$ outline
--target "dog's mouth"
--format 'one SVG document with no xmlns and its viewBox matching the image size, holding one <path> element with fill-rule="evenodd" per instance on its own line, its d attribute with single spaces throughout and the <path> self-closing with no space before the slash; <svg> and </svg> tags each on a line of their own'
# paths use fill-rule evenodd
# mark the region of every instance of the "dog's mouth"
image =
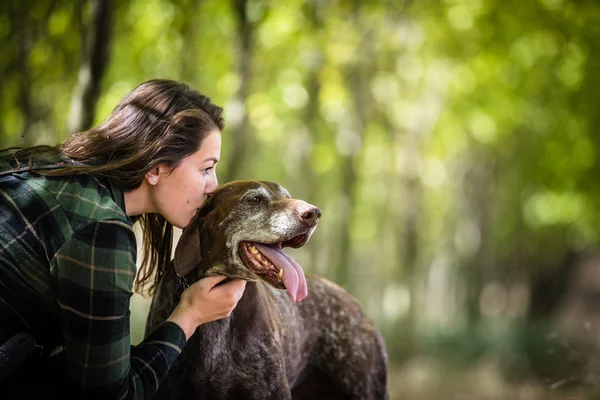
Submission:
<svg viewBox="0 0 600 400">
<path fill-rule="evenodd" d="M 307 288 L 306 279 L 302 267 L 281 250 L 285 247 L 300 247 L 308 241 L 310 234 L 301 234 L 287 241 L 270 244 L 265 244 L 254 242 L 240 242 L 240 252 L 241 258 L 247 268 L 256 274 L 261 279 L 277 289 L 286 289 L 294 302 L 298 302 L 304 299 L 307 295 Z"/>
</svg>

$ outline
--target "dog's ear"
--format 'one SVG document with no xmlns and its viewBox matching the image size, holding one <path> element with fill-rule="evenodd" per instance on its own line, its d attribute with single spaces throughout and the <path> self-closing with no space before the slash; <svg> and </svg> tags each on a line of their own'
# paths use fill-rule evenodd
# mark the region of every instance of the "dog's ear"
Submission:
<svg viewBox="0 0 600 400">
<path fill-rule="evenodd" d="M 181 277 L 188 275 L 194 269 L 199 266 L 201 258 L 201 246 L 199 226 L 200 228 L 199 219 L 201 218 L 195 217 L 191 223 L 184 229 L 175 249 L 174 264 L 176 274 Z"/>
<path fill-rule="evenodd" d="M 202 220 L 214 209 L 214 201 L 211 196 L 206 202 L 187 227 L 185 227 L 175 249 L 174 263 L 174 267 L 177 275 L 182 277 L 187 275 L 200 265 L 201 257 L 201 230 L 203 225 Z"/>
</svg>

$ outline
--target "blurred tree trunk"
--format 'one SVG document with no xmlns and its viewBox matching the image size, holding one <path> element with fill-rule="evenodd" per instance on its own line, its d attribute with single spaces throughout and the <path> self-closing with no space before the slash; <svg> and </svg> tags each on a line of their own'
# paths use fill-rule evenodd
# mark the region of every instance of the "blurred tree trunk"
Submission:
<svg viewBox="0 0 600 400">
<path fill-rule="evenodd" d="M 35 123 L 42 119 L 48 108 L 35 103 L 35 98 L 32 94 L 33 79 L 29 61 L 30 52 L 36 41 L 41 37 L 48 34 L 46 25 L 40 26 L 36 25 L 31 15 L 31 1 L 25 0 L 25 1 L 8 4 L 8 13 L 11 21 L 18 21 L 14 24 L 15 28 L 9 32 L 8 40 L 16 40 L 18 43 L 16 51 L 14 63 L 9 63 L 8 67 L 5 73 L 12 73 L 17 76 L 18 84 L 18 96 L 17 103 L 20 110 L 23 123 L 21 133 L 21 140 L 23 145 L 27 146 L 35 144 L 37 138 L 32 136 L 32 128 Z M 57 2 L 53 0 L 47 3 L 41 18 L 46 22 L 56 7 Z"/>
<path fill-rule="evenodd" d="M 420 171 L 412 170 L 420 165 L 421 133 L 411 128 L 406 134 L 404 143 L 405 151 L 405 165 L 407 169 L 402 187 L 404 191 L 402 210 L 402 221 L 398 225 L 398 233 L 402 243 L 399 249 L 403 249 L 398 256 L 399 263 L 402 267 L 402 272 L 408 287 L 410 303 L 404 324 L 406 325 L 403 330 L 404 341 L 407 346 L 405 350 L 405 355 L 411 355 L 416 349 L 415 335 L 418 324 L 418 311 L 419 283 L 421 277 L 418 273 L 419 246 L 420 246 L 419 226 L 422 210 L 422 197 L 423 189 L 420 177 Z"/>
<path fill-rule="evenodd" d="M 199 9 L 200 0 L 190 0 L 185 6 L 185 12 L 187 17 L 183 19 L 181 30 L 181 37 L 183 38 L 183 42 L 180 67 L 180 76 L 183 81 L 192 85 L 198 82 L 197 76 L 198 72 L 197 51 L 198 24 L 195 18 Z"/>
<path fill-rule="evenodd" d="M 351 255 L 352 251 L 351 242 L 351 229 L 354 218 L 355 194 L 356 174 L 353 167 L 354 155 L 343 156 L 341 169 L 342 173 L 342 186 L 341 191 L 345 201 L 341 205 L 342 209 L 339 230 L 340 235 L 339 256 L 336 268 L 335 278 L 336 283 L 352 293 L 351 283 L 351 271 L 352 267 L 351 262 Z"/>
<path fill-rule="evenodd" d="M 494 232 L 492 211 L 495 180 L 494 156 L 484 149 L 479 148 L 469 156 L 469 168 L 462 181 L 461 193 L 465 196 L 464 200 L 463 221 L 473 221 L 474 229 L 478 236 L 478 246 L 472 258 L 466 261 L 465 268 L 467 287 L 467 313 L 470 323 L 476 324 L 479 320 L 481 315 L 480 304 L 481 293 L 486 284 L 497 278 L 497 271 L 495 271 L 494 250 L 491 246 L 494 241 Z M 478 157 L 478 153 L 484 156 Z"/>
<path fill-rule="evenodd" d="M 424 189 L 422 183 L 423 151 L 432 135 L 444 104 L 446 85 L 446 77 L 435 72 L 428 72 L 437 76 L 426 78 L 428 86 L 424 89 L 422 97 L 417 102 L 416 114 L 412 118 L 414 122 L 405 130 L 403 138 L 397 129 L 395 135 L 396 148 L 402 148 L 401 192 L 400 197 L 401 216 L 396 222 L 396 236 L 399 240 L 397 259 L 402 268 L 400 280 L 404 280 L 408 287 L 410 301 L 406 318 L 397 320 L 397 329 L 402 332 L 404 344 L 401 350 L 407 358 L 416 350 L 415 336 L 417 332 L 420 301 L 419 297 L 423 294 L 420 290 L 420 286 L 423 276 L 419 270 L 419 265 L 421 244 L 419 232 L 423 211 L 422 198 Z M 432 71 L 436 69 L 431 65 Z"/>
<path fill-rule="evenodd" d="M 363 25 L 360 20 L 360 2 L 353 1 L 352 19 L 360 40 L 357 50 L 361 57 L 350 61 L 345 73 L 346 81 L 353 100 L 353 108 L 350 112 L 349 125 L 338 128 L 338 150 L 342 153 L 341 166 L 342 181 L 341 192 L 343 200 L 341 207 L 341 218 L 339 228 L 339 255 L 335 270 L 335 278 L 336 282 L 350 292 L 354 293 L 352 275 L 353 263 L 351 239 L 351 232 L 355 217 L 357 174 L 355 170 L 356 159 L 362 146 L 365 126 L 370 117 L 373 101 L 369 98 L 370 94 L 368 78 L 372 71 L 366 71 L 365 68 L 372 68 L 373 63 L 360 63 L 361 59 L 374 59 L 372 32 Z"/>
<path fill-rule="evenodd" d="M 109 59 L 112 24 L 113 8 L 110 0 L 93 0 L 92 7 L 91 25 L 89 30 L 82 26 L 83 55 L 78 75 L 78 81 L 73 93 L 68 128 L 70 133 L 80 132 L 90 128 L 94 120 L 96 103 L 99 97 L 101 84 Z M 83 0 L 79 6 L 84 7 Z"/>
<path fill-rule="evenodd" d="M 312 151 L 315 142 L 319 140 L 319 135 L 322 131 L 319 127 L 319 121 L 321 121 L 319 110 L 319 95 L 321 88 L 320 80 L 318 75 L 323 65 L 324 60 L 320 37 L 319 35 L 323 27 L 323 20 L 319 11 L 320 1 L 314 0 L 305 3 L 305 14 L 309 22 L 311 33 L 316 36 L 315 40 L 317 43 L 312 50 L 311 59 L 308 69 L 306 84 L 308 95 L 308 100 L 302 116 L 305 125 L 308 129 L 311 142 L 309 147 L 301 159 L 301 165 L 300 169 L 303 173 L 301 181 L 303 191 L 307 202 L 319 206 L 320 202 L 317 196 L 318 190 L 315 189 L 318 183 L 315 176 L 314 169 L 312 165 Z M 319 250 L 319 246 L 309 246 L 309 260 L 310 266 L 314 268 Z"/>
<path fill-rule="evenodd" d="M 23 125 L 21 133 L 21 139 L 25 145 L 32 145 L 35 139 L 30 137 L 30 130 L 33 123 L 31 93 L 31 77 L 28 62 L 30 50 L 34 40 L 32 29 L 28 20 L 28 0 L 20 4 L 22 8 L 16 10 L 18 24 L 20 28 L 19 45 L 16 65 L 19 72 L 19 105 L 23 121 Z"/>
<path fill-rule="evenodd" d="M 22 12 L 19 17 L 21 27 L 21 34 L 19 38 L 19 53 L 17 57 L 17 67 L 19 71 L 19 105 L 21 110 L 21 114 L 23 118 L 23 128 L 21 132 L 21 138 L 25 145 L 31 145 L 34 140 L 30 136 L 30 132 L 32 123 L 31 86 L 31 77 L 28 63 L 29 53 L 33 39 L 31 33 L 31 29 L 27 20 L 27 12 Z"/>
<path fill-rule="evenodd" d="M 245 157 L 250 151 L 249 146 L 252 141 L 252 130 L 248 120 L 246 99 L 247 100 L 252 72 L 253 45 L 255 30 L 255 22 L 250 21 L 248 14 L 248 0 L 233 0 L 233 7 L 237 24 L 237 41 L 238 45 L 237 54 L 237 73 L 240 79 L 240 84 L 234 99 L 237 107 L 242 114 L 241 118 L 233 123 L 230 130 L 231 142 L 233 147 L 230 150 L 227 165 L 225 169 L 224 180 L 226 182 L 236 179 L 240 176 L 240 172 L 245 163 Z"/>
</svg>

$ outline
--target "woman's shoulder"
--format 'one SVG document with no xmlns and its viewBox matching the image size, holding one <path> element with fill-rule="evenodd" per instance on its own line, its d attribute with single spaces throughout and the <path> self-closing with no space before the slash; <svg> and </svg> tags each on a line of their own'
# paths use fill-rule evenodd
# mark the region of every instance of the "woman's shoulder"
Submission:
<svg viewBox="0 0 600 400">
<path fill-rule="evenodd" d="M 22 171 L 6 177 L 0 182 L 0 186 L 12 200 L 13 206 L 20 209 L 24 216 L 37 220 L 36 215 L 28 215 L 32 212 L 36 214 L 51 214 L 61 221 L 61 225 L 68 224 L 72 230 L 76 231 L 93 223 L 104 220 L 117 220 L 128 226 L 133 224 L 131 220 L 125 213 L 123 195 L 121 191 L 114 187 L 106 178 L 83 174 L 79 175 L 51 176 L 40 175 L 30 171 Z"/>
<path fill-rule="evenodd" d="M 0 214 L 0 221 L 3 225 L 0 229 L 0 236 L 12 232 L 23 232 L 23 241 L 35 243 L 40 240 L 44 243 L 44 254 L 54 254 L 77 232 L 85 233 L 90 228 L 95 229 L 106 228 L 122 240 L 131 239 L 131 244 L 135 242 L 132 222 L 125 213 L 107 180 L 89 175 L 44 176 L 28 171 L 10 174 L 0 177 L 0 205 L 4 212 Z M 115 235 L 111 240 L 117 240 Z M 6 227 L 12 227 L 8 231 Z"/>
<path fill-rule="evenodd" d="M 12 204 L 26 214 L 31 213 L 40 215 L 29 215 L 36 220 L 39 216 L 50 214 L 60 221 L 61 228 L 75 231 L 95 222 L 105 220 L 116 220 L 130 227 L 132 222 L 125 212 L 123 193 L 105 177 L 86 174 L 49 175 L 44 172 L 74 165 L 72 161 L 59 153 L 55 147 L 39 146 L 33 148 L 0 150 L 0 189 L 4 190 L 7 196 L 13 199 Z"/>
<path fill-rule="evenodd" d="M 132 225 L 132 221 L 125 213 L 122 192 L 112 184 L 106 178 L 82 174 L 58 177 L 42 177 L 40 183 L 46 191 L 53 196 L 75 226 L 103 220 L 118 220 L 128 225 Z"/>
</svg>

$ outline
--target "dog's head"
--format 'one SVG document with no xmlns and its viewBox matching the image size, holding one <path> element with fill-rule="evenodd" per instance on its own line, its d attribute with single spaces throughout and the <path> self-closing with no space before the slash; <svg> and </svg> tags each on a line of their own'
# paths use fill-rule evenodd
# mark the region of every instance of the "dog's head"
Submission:
<svg viewBox="0 0 600 400">
<path fill-rule="evenodd" d="M 210 197 L 191 222 L 184 230 L 176 248 L 174 262 L 176 271 L 179 276 L 185 276 L 199 267 L 198 276 L 224 275 L 229 277 L 252 281 L 260 279 L 278 289 L 287 289 L 294 301 L 300 301 L 307 296 L 307 288 L 303 270 L 294 260 L 281 250 L 286 247 L 298 248 L 306 244 L 318 223 L 321 213 L 318 208 L 303 201 L 292 199 L 288 191 L 276 183 L 263 181 L 236 181 L 224 185 Z"/>
</svg>

